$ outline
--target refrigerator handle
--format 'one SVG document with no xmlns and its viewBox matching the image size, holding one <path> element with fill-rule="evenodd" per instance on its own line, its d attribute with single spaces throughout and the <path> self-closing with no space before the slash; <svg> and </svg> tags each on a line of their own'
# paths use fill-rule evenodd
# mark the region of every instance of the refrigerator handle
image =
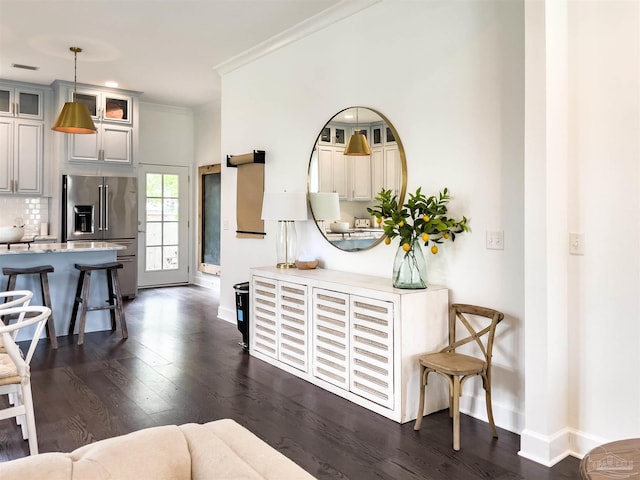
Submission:
<svg viewBox="0 0 640 480">
<path fill-rule="evenodd" d="M 98 224 L 98 230 L 101 231 L 103 230 L 103 185 L 99 185 L 98 187 L 99 191 L 99 200 L 98 205 L 99 203 Z"/>
<path fill-rule="evenodd" d="M 105 185 L 105 195 L 104 199 L 105 217 L 105 221 L 104 230 L 107 231 L 109 230 L 110 219 L 109 216 L 109 185 Z"/>
</svg>

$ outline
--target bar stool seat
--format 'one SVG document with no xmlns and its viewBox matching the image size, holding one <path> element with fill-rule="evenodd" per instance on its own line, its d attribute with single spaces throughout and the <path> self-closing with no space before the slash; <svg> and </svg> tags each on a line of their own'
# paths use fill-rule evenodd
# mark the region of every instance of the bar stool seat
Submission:
<svg viewBox="0 0 640 480">
<path fill-rule="evenodd" d="M 122 332 L 123 339 L 127 339 L 128 335 L 119 280 L 118 274 L 118 270 L 123 268 L 123 264 L 119 262 L 111 262 L 99 264 L 75 264 L 74 267 L 80 271 L 71 318 L 68 335 L 73 335 L 79 307 L 80 309 L 80 321 L 78 329 L 78 339 L 77 344 L 82 345 L 84 341 L 84 334 L 86 323 L 86 315 L 88 311 L 105 310 L 110 310 L 111 322 L 111 330 L 115 332 L 116 326 L 116 316 Z M 91 273 L 95 271 L 105 271 L 107 280 L 108 294 L 107 304 L 98 306 L 89 306 L 89 300 Z"/>
<path fill-rule="evenodd" d="M 47 335 L 53 349 L 57 349 L 58 347 L 54 318 L 49 286 L 48 273 L 54 273 L 54 267 L 50 265 L 42 265 L 24 268 L 8 267 L 2 268 L 2 273 L 8 277 L 6 290 L 11 291 L 15 290 L 17 276 L 22 275 L 31 275 L 38 274 L 40 278 L 41 293 L 43 305 L 49 308 L 52 312 L 46 323 Z"/>
</svg>

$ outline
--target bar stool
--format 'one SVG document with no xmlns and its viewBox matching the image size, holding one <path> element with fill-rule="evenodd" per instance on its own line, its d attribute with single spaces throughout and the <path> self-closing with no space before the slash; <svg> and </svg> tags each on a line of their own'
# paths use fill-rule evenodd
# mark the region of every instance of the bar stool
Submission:
<svg viewBox="0 0 640 480">
<path fill-rule="evenodd" d="M 118 262 L 111 262 L 100 264 L 75 264 L 75 268 L 80 271 L 71 318 L 68 334 L 73 336 L 78 309 L 81 303 L 80 316 L 80 322 L 78 330 L 78 345 L 82 345 L 84 341 L 84 334 L 86 322 L 86 313 L 89 311 L 102 310 L 110 310 L 111 322 L 111 329 L 113 332 L 116 328 L 116 313 L 121 327 L 123 339 L 128 338 L 128 334 L 123 306 L 121 291 L 118 274 L 118 269 L 123 269 L 123 264 Z M 108 292 L 108 305 L 96 306 L 89 306 L 90 280 L 92 271 L 105 271 L 106 273 Z"/>
<path fill-rule="evenodd" d="M 50 265 L 43 265 L 25 268 L 3 267 L 2 273 L 8 276 L 8 280 L 6 290 L 11 291 L 15 290 L 16 281 L 18 275 L 26 275 L 39 274 L 42 299 L 43 305 L 49 308 L 53 312 L 48 279 L 48 273 L 54 273 L 54 267 Z M 46 324 L 47 336 L 53 349 L 57 349 L 58 347 L 53 313 L 52 312 Z"/>
</svg>

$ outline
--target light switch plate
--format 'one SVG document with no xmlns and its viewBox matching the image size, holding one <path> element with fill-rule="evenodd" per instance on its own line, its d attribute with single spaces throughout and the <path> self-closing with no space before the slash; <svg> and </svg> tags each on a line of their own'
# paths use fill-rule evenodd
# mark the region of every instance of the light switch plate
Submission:
<svg viewBox="0 0 640 480">
<path fill-rule="evenodd" d="M 584 233 L 572 232 L 570 235 L 570 255 L 584 255 Z"/>
<path fill-rule="evenodd" d="M 504 232 L 501 230 L 488 230 L 486 233 L 486 249 L 500 250 L 504 250 Z"/>
</svg>

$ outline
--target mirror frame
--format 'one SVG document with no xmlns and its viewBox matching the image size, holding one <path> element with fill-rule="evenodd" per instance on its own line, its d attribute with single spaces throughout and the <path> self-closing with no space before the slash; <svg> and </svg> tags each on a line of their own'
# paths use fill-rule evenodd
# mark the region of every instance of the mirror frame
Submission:
<svg viewBox="0 0 640 480">
<path fill-rule="evenodd" d="M 314 214 L 310 199 L 311 177 L 312 160 L 314 153 L 318 148 L 320 137 L 329 124 L 346 111 L 352 109 L 358 109 L 367 110 L 377 115 L 381 120 L 390 130 L 394 138 L 398 149 L 401 166 L 401 183 L 400 192 L 398 196 L 398 204 L 402 205 L 405 199 L 407 183 L 407 169 L 406 156 L 403 144 L 396 128 L 387 117 L 377 110 L 369 107 L 361 106 L 350 106 L 339 111 L 335 114 L 323 125 L 315 139 L 309 158 L 307 176 L 307 203 L 316 227 L 326 241 L 334 247 L 345 252 L 357 252 L 369 250 L 382 242 L 387 237 L 384 233 L 377 239 L 367 246 L 362 248 L 356 248 L 350 249 L 342 248 L 331 241 L 327 238 L 326 233 L 322 231 Z M 375 197 L 379 192 L 372 192 L 372 198 L 371 202 L 375 202 Z"/>
</svg>

